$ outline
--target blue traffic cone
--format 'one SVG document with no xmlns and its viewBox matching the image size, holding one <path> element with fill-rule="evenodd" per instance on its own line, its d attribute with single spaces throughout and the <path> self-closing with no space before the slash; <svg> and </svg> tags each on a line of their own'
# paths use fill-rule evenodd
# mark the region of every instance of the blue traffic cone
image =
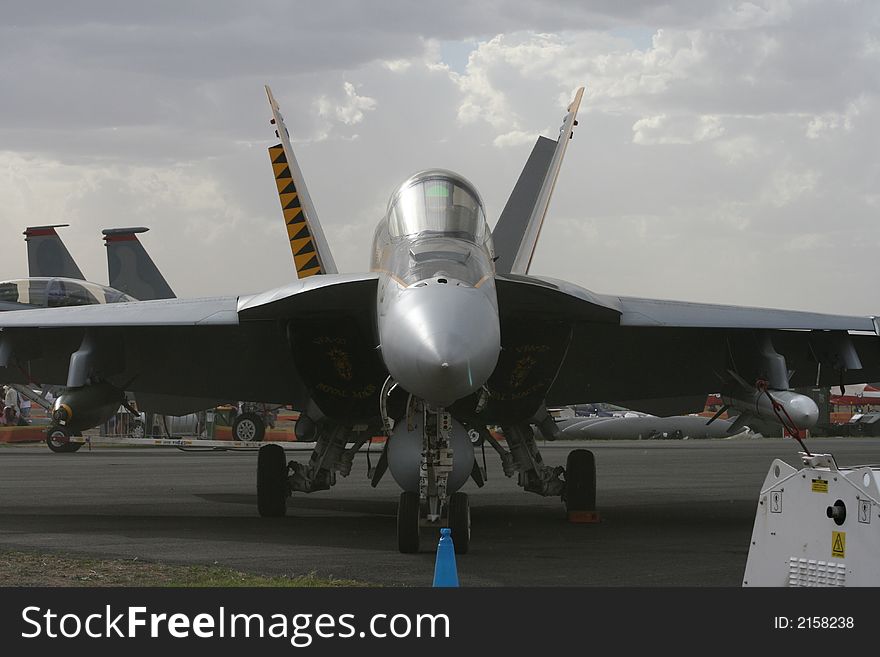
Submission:
<svg viewBox="0 0 880 657">
<path fill-rule="evenodd" d="M 435 567 L 433 587 L 459 587 L 459 583 L 453 542 L 450 528 L 441 528 L 441 534 L 436 555 Z"/>
</svg>

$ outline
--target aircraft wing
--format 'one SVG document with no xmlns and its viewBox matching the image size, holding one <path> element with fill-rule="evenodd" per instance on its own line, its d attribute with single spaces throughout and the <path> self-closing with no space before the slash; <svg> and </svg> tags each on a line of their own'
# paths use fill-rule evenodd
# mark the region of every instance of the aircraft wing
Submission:
<svg viewBox="0 0 880 657">
<path fill-rule="evenodd" d="M 678 399 L 704 402 L 706 394 L 718 391 L 733 370 L 749 383 L 762 376 L 762 354 L 768 350 L 784 357 L 790 388 L 858 383 L 880 379 L 880 330 L 874 317 L 835 315 L 794 311 L 643 299 L 596 294 L 572 284 L 545 278 L 501 276 L 497 279 L 503 353 L 489 386 L 498 400 L 516 402 L 545 389 L 548 406 L 593 402 Z M 680 404 L 665 404 L 667 410 L 689 411 Z"/>
<path fill-rule="evenodd" d="M 0 312 L 0 380 L 14 382 L 65 383 L 80 386 L 84 381 L 71 380 L 78 368 L 71 367 L 74 352 L 87 353 L 92 370 L 112 384 L 133 392 L 191 396 L 230 401 L 249 400 L 306 405 L 307 396 L 304 376 L 330 377 L 323 383 L 335 393 L 346 394 L 345 384 L 358 384 L 358 364 L 376 352 L 371 336 L 375 302 L 376 274 L 314 276 L 260 295 L 184 300 L 179 299 Z M 336 369 L 322 365 L 321 337 L 334 346 L 337 360 L 345 355 L 345 338 L 351 350 L 360 349 L 349 357 L 348 379 L 336 385 Z M 318 340 L 317 347 L 304 349 L 306 363 L 293 356 L 292 341 Z M 347 332 L 342 338 L 331 333 L 335 330 Z"/>
</svg>

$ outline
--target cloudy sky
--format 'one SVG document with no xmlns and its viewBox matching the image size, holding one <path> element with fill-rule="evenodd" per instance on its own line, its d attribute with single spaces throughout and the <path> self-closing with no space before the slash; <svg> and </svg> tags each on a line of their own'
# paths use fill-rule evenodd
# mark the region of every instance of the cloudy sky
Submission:
<svg viewBox="0 0 880 657">
<path fill-rule="evenodd" d="M 670 3 L 566 0 L 417 3 L 392 0 L 369 2 L 95 2 L 0 2 L 0 279 L 26 275 L 25 225 L 71 223 L 62 235 L 88 278 L 106 283 L 106 261 L 99 230 L 112 226 L 149 225 L 143 241 L 179 296 L 247 293 L 281 285 L 295 276 L 266 149 L 273 142 L 263 84 L 269 83 L 279 101 L 326 233 L 341 271 L 364 271 L 372 232 L 394 186 L 417 169 L 440 166 L 458 171 L 477 184 L 494 224 L 538 133 L 554 137 L 575 87 L 588 88 L 530 273 L 568 279 L 598 292 L 863 314 L 880 314 L 875 277 L 880 250 L 880 4 L 872 1 L 690 0 Z"/>
</svg>

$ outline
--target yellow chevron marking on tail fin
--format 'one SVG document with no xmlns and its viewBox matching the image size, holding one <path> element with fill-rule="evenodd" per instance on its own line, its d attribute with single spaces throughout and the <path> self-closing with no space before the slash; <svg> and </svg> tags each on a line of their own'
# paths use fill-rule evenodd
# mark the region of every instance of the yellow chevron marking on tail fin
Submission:
<svg viewBox="0 0 880 657">
<path fill-rule="evenodd" d="M 298 278 L 302 279 L 312 275 L 324 273 L 316 256 L 316 249 L 313 237 L 303 214 L 298 195 L 282 145 L 279 144 L 268 149 L 276 182 L 280 202 Z"/>
</svg>

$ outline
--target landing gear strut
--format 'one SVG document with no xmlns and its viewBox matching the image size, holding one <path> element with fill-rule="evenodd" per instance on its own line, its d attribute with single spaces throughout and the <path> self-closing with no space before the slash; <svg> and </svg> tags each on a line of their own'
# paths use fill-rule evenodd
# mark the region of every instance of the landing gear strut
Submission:
<svg viewBox="0 0 880 657">
<path fill-rule="evenodd" d="M 506 459 L 502 454 L 502 463 L 505 475 L 509 477 L 515 472 L 519 474 L 519 485 L 527 491 L 536 493 L 543 496 L 552 496 L 561 495 L 565 489 L 566 481 L 562 478 L 566 470 L 560 466 L 552 467 L 545 465 L 536 444 L 533 432 L 530 425 L 513 425 L 503 427 L 510 452 Z M 497 443 L 493 441 L 493 447 L 504 450 Z"/>
<path fill-rule="evenodd" d="M 565 504 L 568 520 L 575 523 L 594 523 L 600 521 L 596 508 L 596 467 L 593 453 L 583 449 L 573 450 L 568 456 L 565 468 L 545 466 L 533 434 L 530 425 L 503 426 L 509 449 L 505 450 L 490 434 L 486 438 L 501 457 L 504 474 L 509 477 L 518 474 L 518 483 L 526 490 L 546 497 L 559 495 Z"/>
<path fill-rule="evenodd" d="M 366 441 L 369 434 L 368 427 L 364 427 L 363 435 L 355 440 L 350 447 L 346 447 L 351 431 L 347 426 L 328 424 L 321 426 L 317 433 L 316 444 L 308 463 L 304 464 L 294 461 L 287 462 L 283 448 L 275 444 L 262 445 L 258 454 L 257 477 L 258 509 L 262 517 L 276 517 L 286 515 L 286 499 L 294 492 L 312 492 L 328 489 L 336 483 L 336 473 L 346 476 L 350 473 L 355 453 Z"/>
</svg>

